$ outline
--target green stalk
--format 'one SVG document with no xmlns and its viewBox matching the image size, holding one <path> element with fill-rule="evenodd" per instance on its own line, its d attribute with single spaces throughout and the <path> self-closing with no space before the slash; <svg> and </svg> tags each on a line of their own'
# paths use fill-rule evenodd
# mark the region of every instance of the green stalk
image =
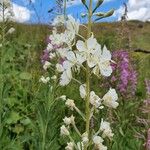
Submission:
<svg viewBox="0 0 150 150">
<path fill-rule="evenodd" d="M 85 113 L 86 111 L 86 132 L 88 135 L 89 140 L 90 138 L 90 69 L 87 63 L 86 64 L 86 90 L 87 96 L 85 102 L 86 108 Z M 92 0 L 90 0 L 90 2 L 88 12 L 88 31 L 87 38 L 90 38 L 91 34 L 92 22 Z M 85 150 L 89 149 L 88 148 L 88 144 L 85 145 Z"/>
<path fill-rule="evenodd" d="M 66 12 L 67 4 L 67 0 L 64 0 L 64 17 L 66 21 Z"/>
</svg>

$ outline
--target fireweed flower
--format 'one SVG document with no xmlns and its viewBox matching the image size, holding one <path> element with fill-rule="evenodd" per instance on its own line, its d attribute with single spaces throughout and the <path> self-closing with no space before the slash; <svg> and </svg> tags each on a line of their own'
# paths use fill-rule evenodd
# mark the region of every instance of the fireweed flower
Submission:
<svg viewBox="0 0 150 150">
<path fill-rule="evenodd" d="M 94 73 L 99 75 L 99 71 L 102 75 L 106 76 L 110 76 L 112 72 L 112 69 L 110 63 L 111 59 L 111 55 L 110 53 L 104 45 L 104 47 L 102 51 L 101 48 L 100 43 L 99 45 L 97 41 L 93 36 L 91 37 L 85 42 L 79 40 L 79 42 L 78 40 L 76 46 L 79 51 L 83 56 L 87 62 L 89 67 L 92 68 L 94 67 L 93 71 Z"/>
<path fill-rule="evenodd" d="M 147 136 L 146 146 L 146 150 L 150 150 L 150 129 L 148 129 Z"/>
<path fill-rule="evenodd" d="M 68 145 L 65 147 L 65 150 L 74 150 L 74 143 L 73 142 L 70 142 L 66 144 Z"/>
<path fill-rule="evenodd" d="M 76 118 L 72 115 L 71 117 L 65 117 L 63 120 L 66 125 L 74 124 L 75 123 L 74 119 Z"/>
<path fill-rule="evenodd" d="M 60 129 L 61 131 L 60 132 L 62 136 L 65 135 L 63 136 L 68 136 L 70 134 L 68 128 L 67 130 L 67 126 L 66 128 L 63 124 Z"/>
<path fill-rule="evenodd" d="M 117 63 L 115 64 L 111 63 L 112 68 L 114 71 L 113 75 L 111 79 L 111 82 L 115 85 L 117 85 L 117 87 L 116 87 L 120 93 L 124 96 L 128 94 L 129 96 L 128 92 L 132 96 L 136 95 L 135 94 L 137 83 L 137 73 L 133 66 L 129 57 L 129 53 L 127 51 L 121 50 L 117 50 L 119 51 L 114 51 L 112 56 L 114 61 Z"/>
<path fill-rule="evenodd" d="M 87 132 L 86 132 L 82 134 L 82 142 L 85 144 L 89 142 L 87 141 L 89 141 Z"/>
<path fill-rule="evenodd" d="M 112 138 L 114 134 L 113 135 L 112 131 L 110 127 L 110 123 L 106 121 L 102 121 L 104 120 L 102 118 L 100 126 L 100 130 L 103 132 L 102 136 L 104 137 L 102 138 L 109 137 L 111 139 Z"/>
<path fill-rule="evenodd" d="M 66 103 L 64 104 L 72 110 L 74 109 L 75 105 L 74 100 L 70 99 L 67 99 Z"/>
<path fill-rule="evenodd" d="M 145 78 L 145 82 L 147 93 L 149 96 L 150 94 L 150 80 L 146 79 Z"/>
<path fill-rule="evenodd" d="M 95 108 L 99 108 L 101 104 L 102 100 L 100 99 L 98 95 L 96 95 L 94 91 L 91 91 L 90 94 L 90 102 Z"/>
<path fill-rule="evenodd" d="M 99 136 L 94 136 L 93 139 L 93 143 L 95 144 L 95 148 L 99 150 L 107 150 L 107 147 L 103 145 L 103 141 L 105 141 Z"/>
<path fill-rule="evenodd" d="M 115 90 L 116 89 L 111 89 L 111 87 L 107 93 L 106 93 L 102 99 L 103 99 L 103 104 L 108 107 L 113 108 L 117 108 L 119 104 L 117 103 L 119 102 L 115 102 L 118 100 L 118 96 Z"/>
<path fill-rule="evenodd" d="M 115 108 L 119 105 L 117 101 L 118 97 L 115 89 L 111 89 L 101 98 L 93 91 L 88 90 L 86 87 L 90 77 L 94 74 L 97 76 L 101 75 L 107 77 L 111 75 L 113 70 L 112 65 L 111 67 L 112 57 L 110 52 L 105 46 L 102 48 L 93 35 L 86 40 L 78 34 L 79 30 L 80 23 L 73 18 L 73 17 L 69 15 L 64 18 L 64 16 L 59 16 L 55 18 L 53 24 L 55 27 L 53 27 L 52 34 L 48 37 L 47 41 L 48 41 L 47 47 L 43 54 L 42 59 L 43 66 L 44 70 L 49 71 L 48 67 L 56 70 L 57 76 L 59 79 L 59 85 L 64 86 L 68 85 L 72 79 L 80 84 L 79 90 L 81 98 L 89 102 L 90 106 L 90 117 L 93 117 L 94 113 L 99 109 L 103 109 L 104 105 L 110 108 Z M 75 148 L 81 150 L 83 150 L 85 146 L 91 142 L 95 149 L 102 150 L 107 150 L 107 147 L 103 145 L 103 138 L 107 137 L 110 139 L 113 135 L 112 131 L 110 127 L 110 123 L 107 122 L 102 119 L 99 130 L 97 132 L 93 137 L 93 135 L 89 136 L 89 134 L 86 130 L 82 135 L 77 127 L 75 123 L 75 118 L 73 115 L 69 117 L 64 117 L 63 121 L 64 125 L 61 126 L 60 131 L 61 135 L 68 136 L 72 142 L 67 143 L 66 150 L 72 150 Z M 75 110 L 87 124 L 87 115 L 78 108 L 75 104 L 74 100 L 70 99 L 66 100 L 66 96 L 61 96 L 59 98 L 65 101 L 65 105 L 71 110 Z M 74 73 L 78 73 L 83 70 L 87 72 L 87 68 L 89 69 L 89 73 L 87 76 L 86 83 L 84 84 L 73 77 Z M 72 135 L 69 131 L 69 128 L 72 126 L 81 139 L 77 143 L 73 140 Z M 56 27 L 63 25 L 64 29 L 61 33 Z M 76 41 L 76 36 L 79 35 L 83 40 Z M 87 62 L 88 67 L 84 67 Z M 100 137 L 99 134 L 103 134 Z"/>
</svg>

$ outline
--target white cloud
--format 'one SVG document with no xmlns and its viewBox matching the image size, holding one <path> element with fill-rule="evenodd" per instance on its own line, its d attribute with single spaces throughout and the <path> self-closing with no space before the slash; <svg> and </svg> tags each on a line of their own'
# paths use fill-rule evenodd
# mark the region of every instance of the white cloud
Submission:
<svg viewBox="0 0 150 150">
<path fill-rule="evenodd" d="M 32 13 L 32 11 L 31 11 L 25 7 L 19 5 L 14 3 L 12 3 L 12 7 L 7 9 L 6 11 L 5 9 L 5 18 L 9 18 L 10 20 L 14 20 L 13 21 L 22 23 L 30 20 Z M 12 14 L 11 16 L 9 12 L 10 12 L 11 10 Z M 2 17 L 0 17 L 0 22 L 2 19 Z M 2 14 L 2 11 L 0 11 L 0 14 Z"/>
<path fill-rule="evenodd" d="M 129 0 L 127 4 L 128 8 L 128 18 L 126 19 L 131 20 L 137 20 L 146 21 L 150 21 L 150 0 Z M 120 18 L 124 12 L 124 7 L 122 6 L 115 12 L 115 16 L 119 17 L 118 18 L 119 21 L 120 19 Z"/>
<path fill-rule="evenodd" d="M 32 13 L 30 10 L 25 7 L 15 4 L 13 4 L 12 7 L 14 15 L 13 19 L 18 22 L 24 22 L 29 21 Z"/>
</svg>

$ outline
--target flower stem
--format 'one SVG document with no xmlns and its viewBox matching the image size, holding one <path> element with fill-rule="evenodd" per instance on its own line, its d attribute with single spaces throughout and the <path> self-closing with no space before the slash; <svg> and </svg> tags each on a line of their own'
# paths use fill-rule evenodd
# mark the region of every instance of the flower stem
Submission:
<svg viewBox="0 0 150 150">
<path fill-rule="evenodd" d="M 64 17 L 66 21 L 66 12 L 67 4 L 67 0 L 64 0 Z"/>
<path fill-rule="evenodd" d="M 85 105 L 86 111 L 85 109 L 86 115 L 86 132 L 88 135 L 89 140 L 90 138 L 90 69 L 88 65 L 88 62 L 86 65 L 86 90 L 87 96 L 85 102 L 86 107 Z M 90 0 L 88 12 L 88 31 L 87 38 L 90 38 L 91 34 L 92 22 L 92 0 Z M 85 150 L 89 149 L 88 148 L 88 142 L 85 146 Z"/>
</svg>

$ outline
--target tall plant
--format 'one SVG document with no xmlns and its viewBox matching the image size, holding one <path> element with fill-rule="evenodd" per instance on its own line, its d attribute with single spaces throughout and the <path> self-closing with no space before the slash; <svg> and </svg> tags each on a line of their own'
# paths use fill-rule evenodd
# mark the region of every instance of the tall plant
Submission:
<svg viewBox="0 0 150 150">
<path fill-rule="evenodd" d="M 79 32 L 79 28 L 81 24 L 77 21 L 70 15 L 66 15 L 66 1 L 64 1 L 64 15 L 60 15 L 55 18 L 53 23 L 54 27 L 51 35 L 50 35 L 48 40 L 49 42 L 47 47 L 42 58 L 43 68 L 47 71 L 52 73 L 50 70 L 57 74 L 56 79 L 57 77 L 59 86 L 67 86 L 72 80 L 79 84 L 79 91 L 83 104 L 82 108 L 86 108 L 84 110 L 80 110 L 79 106 L 75 105 L 75 101 L 73 98 L 69 98 L 65 99 L 66 96 L 62 96 L 63 100 L 65 100 L 65 105 L 72 111 L 72 115 L 63 119 L 64 123 L 61 127 L 60 131 L 62 136 L 65 136 L 71 141 L 67 143 L 66 150 L 71 150 L 75 149 L 80 150 L 88 150 L 94 149 L 105 150 L 108 148 L 104 144 L 104 138 L 112 139 L 113 135 L 109 122 L 103 119 L 106 115 L 105 110 L 114 108 L 115 110 L 119 104 L 117 101 L 118 97 L 116 91 L 110 87 L 109 91 L 100 99 L 100 91 L 97 95 L 93 90 L 92 79 L 94 75 L 98 79 L 110 76 L 112 72 L 111 62 L 113 62 L 111 59 L 111 54 L 109 50 L 104 45 L 103 49 L 94 37 L 92 30 L 93 21 L 97 21 L 103 18 L 108 17 L 112 15 L 114 11 L 113 9 L 106 13 L 96 12 L 103 2 L 103 0 L 98 0 L 94 9 L 93 6 L 93 0 L 85 1 L 87 0 L 82 0 L 83 5 L 86 7 L 87 11 L 84 16 L 88 17 L 87 27 L 83 25 L 87 31 L 87 36 L 85 39 Z M 44 83 L 48 83 L 51 82 L 51 78 L 42 76 L 40 80 Z M 75 114 L 79 113 L 83 121 L 79 123 L 75 118 Z M 103 115 L 100 120 L 100 124 L 96 127 L 95 125 L 98 121 L 100 117 L 96 112 L 100 112 L 105 115 Z M 57 27 L 62 25 L 65 27 L 64 31 L 60 33 Z M 84 79 L 79 79 L 81 74 L 86 76 Z M 78 129 L 77 125 L 83 126 L 85 128 Z M 78 41 L 76 37 L 81 38 Z"/>
</svg>

